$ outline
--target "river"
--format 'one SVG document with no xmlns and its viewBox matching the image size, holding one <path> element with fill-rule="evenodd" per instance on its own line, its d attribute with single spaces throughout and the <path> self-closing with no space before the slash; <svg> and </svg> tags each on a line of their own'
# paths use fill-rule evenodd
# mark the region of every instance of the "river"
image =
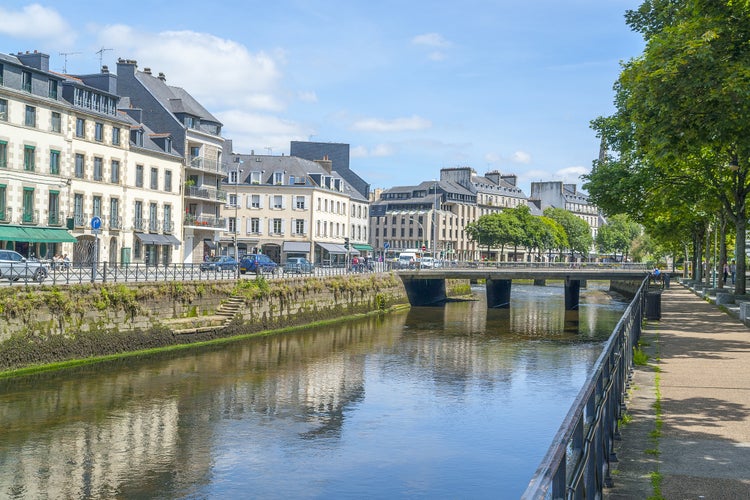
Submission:
<svg viewBox="0 0 750 500">
<path fill-rule="evenodd" d="M 602 285 L 592 283 L 582 291 L 580 312 L 564 313 L 562 286 L 513 285 L 511 309 L 487 311 L 482 287 L 475 288 L 476 300 L 450 302 L 443 307 L 421 308 L 320 327 L 149 356 L 133 357 L 0 381 L 0 498 L 431 498 L 519 498 L 537 468 L 559 426 L 626 305 L 622 297 L 610 296 Z"/>
</svg>

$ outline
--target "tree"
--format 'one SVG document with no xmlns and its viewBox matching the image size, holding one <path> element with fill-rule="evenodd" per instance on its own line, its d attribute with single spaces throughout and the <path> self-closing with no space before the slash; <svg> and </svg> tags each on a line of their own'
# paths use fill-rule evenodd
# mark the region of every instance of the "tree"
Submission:
<svg viewBox="0 0 750 500">
<path fill-rule="evenodd" d="M 570 211 L 560 208 L 550 207 L 544 210 L 544 215 L 561 225 L 565 233 L 565 239 L 566 245 L 559 250 L 570 249 L 571 261 L 575 261 L 575 252 L 587 255 L 593 244 L 593 239 L 590 227 L 586 221 L 576 216 Z"/>
<path fill-rule="evenodd" d="M 673 195 L 683 186 L 701 186 L 703 198 L 717 200 L 734 223 L 738 256 L 737 273 L 742 278 L 745 274 L 745 237 L 747 218 L 746 202 L 750 189 L 750 102 L 747 98 L 750 85 L 750 7 L 746 1 L 670 0 L 647 0 L 635 11 L 629 11 L 625 17 L 632 29 L 643 34 L 646 44 L 643 55 L 626 63 L 615 87 L 617 112 L 610 117 L 597 119 L 592 124 L 604 141 L 617 155 L 604 157 L 596 164 L 586 188 L 596 190 L 617 212 L 630 214 L 634 220 L 643 221 L 643 209 L 649 206 L 649 201 L 661 189 Z M 734 292 L 745 294 L 745 279 L 739 279 Z M 602 189 L 608 181 L 613 190 L 605 196 Z M 633 184 L 643 183 L 640 193 Z M 705 207 L 698 206 L 696 213 Z"/>
<path fill-rule="evenodd" d="M 628 255 L 630 247 L 636 239 L 641 234 L 640 225 L 631 221 L 626 215 L 615 215 L 608 220 L 607 224 L 599 228 L 596 240 L 598 247 L 602 253 L 614 253 L 615 261 L 617 256 L 618 251 L 622 253 L 624 260 Z"/>
</svg>

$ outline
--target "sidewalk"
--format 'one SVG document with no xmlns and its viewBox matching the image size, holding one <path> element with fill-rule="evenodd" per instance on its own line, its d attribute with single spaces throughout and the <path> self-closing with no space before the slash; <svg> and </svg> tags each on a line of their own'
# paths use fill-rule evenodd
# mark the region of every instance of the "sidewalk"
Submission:
<svg viewBox="0 0 750 500">
<path fill-rule="evenodd" d="M 661 299 L 662 320 L 646 322 L 641 339 L 649 358 L 647 366 L 636 366 L 627 403 L 627 414 L 633 419 L 622 427 L 622 440 L 615 445 L 619 463 L 613 464 L 613 487 L 604 489 L 604 498 L 613 500 L 658 498 L 656 491 L 665 499 L 750 499 L 750 329 L 715 306 L 708 303 L 675 281 L 670 290 L 664 290 Z"/>
</svg>

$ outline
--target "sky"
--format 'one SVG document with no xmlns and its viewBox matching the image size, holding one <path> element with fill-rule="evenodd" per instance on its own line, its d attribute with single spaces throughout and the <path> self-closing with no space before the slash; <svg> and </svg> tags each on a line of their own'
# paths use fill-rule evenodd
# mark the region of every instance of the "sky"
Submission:
<svg viewBox="0 0 750 500">
<path fill-rule="evenodd" d="M 41 3 L 5 0 L 0 5 L 0 53 L 38 50 L 50 55 L 50 70 L 72 74 L 94 74 L 105 64 L 114 72 L 118 58 L 137 60 L 138 68 L 165 73 L 168 84 L 184 88 L 223 123 L 223 136 L 233 141 L 234 153 L 288 155 L 291 140 L 350 144 L 350 167 L 374 188 L 413 185 L 439 178 L 440 168 L 471 167 L 480 175 L 493 170 L 517 175 L 519 184 L 528 196 L 531 181 L 560 181 L 581 185 L 599 151 L 599 141 L 589 124 L 595 117 L 613 114 L 613 86 L 624 62 L 641 54 L 644 44 L 640 35 L 629 30 L 623 17 L 627 9 L 637 9 L 641 0 L 381 0 L 373 3 L 354 0 L 306 0 L 146 1 L 108 2 L 81 0 Z"/>
</svg>

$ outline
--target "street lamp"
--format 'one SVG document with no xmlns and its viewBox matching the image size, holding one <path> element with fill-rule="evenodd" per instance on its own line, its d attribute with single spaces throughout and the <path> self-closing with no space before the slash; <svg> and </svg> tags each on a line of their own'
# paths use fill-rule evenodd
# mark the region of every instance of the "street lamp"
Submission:
<svg viewBox="0 0 750 500">
<path fill-rule="evenodd" d="M 433 226 L 433 258 L 437 259 L 437 246 L 438 231 L 437 227 L 438 221 L 438 190 L 437 192 L 438 181 L 434 179 L 434 190 L 435 202 L 434 202 L 432 222 Z"/>
<path fill-rule="evenodd" d="M 422 235 L 425 235 L 425 233 L 423 225 L 418 220 L 413 218 L 414 217 L 409 217 L 408 220 L 412 222 L 416 222 L 421 230 Z M 421 268 L 421 257 L 418 263 L 418 268 Z M 422 246 L 423 245 L 419 244 L 418 246 L 421 250 Z"/>
<path fill-rule="evenodd" d="M 238 226 L 239 223 L 238 218 L 238 209 L 239 205 L 238 192 L 239 177 L 240 173 L 239 166 L 244 163 L 242 159 L 237 158 L 235 162 L 235 177 L 234 182 L 235 186 L 235 190 L 234 211 L 235 211 L 233 237 L 233 243 L 235 255 L 235 259 L 239 261 L 238 246 L 237 238 Z"/>
</svg>

